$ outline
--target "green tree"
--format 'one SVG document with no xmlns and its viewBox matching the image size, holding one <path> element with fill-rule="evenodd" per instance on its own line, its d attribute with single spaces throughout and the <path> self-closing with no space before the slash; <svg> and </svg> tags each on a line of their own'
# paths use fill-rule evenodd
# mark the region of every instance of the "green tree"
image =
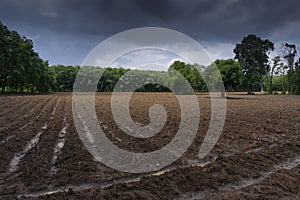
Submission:
<svg viewBox="0 0 300 200">
<path fill-rule="evenodd" d="M 9 70 L 8 65 L 9 61 L 8 57 L 9 53 L 9 40 L 8 42 L 9 33 L 10 33 L 6 26 L 0 22 L 0 62 L 0 85 L 2 92 L 5 92 L 5 88 L 7 84 L 7 78 Z"/>
<path fill-rule="evenodd" d="M 107 92 L 112 92 L 115 86 L 118 81 L 125 73 L 129 71 L 129 69 L 119 68 L 114 68 L 108 67 L 102 69 L 105 70 L 102 75 L 99 82 L 98 83 L 97 89 L 98 91 Z"/>
<path fill-rule="evenodd" d="M 248 92 L 248 93 L 252 93 L 251 91 L 259 88 L 263 83 L 263 76 L 267 75 L 269 70 L 268 61 L 268 53 L 274 50 L 274 44 L 268 40 L 263 40 L 259 37 L 253 34 L 250 34 L 242 39 L 241 43 L 237 44 L 234 50 L 235 56 L 234 58 L 238 60 L 242 67 L 242 71 L 244 75 L 244 85 Z"/>
<path fill-rule="evenodd" d="M 212 63 L 212 64 L 206 67 L 203 74 L 204 74 L 205 79 L 207 88 L 211 91 L 220 91 L 221 93 L 221 97 L 224 97 L 225 95 L 225 89 L 223 83 L 222 76 L 220 73 L 220 72 L 216 66 L 215 63 Z"/>
<path fill-rule="evenodd" d="M 225 60 L 216 60 L 215 63 L 220 73 L 223 80 L 224 86 L 227 91 L 237 91 L 241 89 L 241 87 L 240 86 L 243 74 L 242 73 L 242 69 L 239 63 L 239 62 L 236 61 L 232 59 L 229 59 Z"/>
<path fill-rule="evenodd" d="M 273 77 L 275 72 L 277 72 L 278 75 L 278 69 L 283 66 L 283 63 L 281 61 L 280 56 L 275 56 L 272 60 L 272 65 L 270 69 L 269 80 L 269 93 L 272 94 L 273 92 Z"/>
<path fill-rule="evenodd" d="M 52 91 L 67 92 L 69 92 L 73 90 L 73 87 L 75 80 L 79 67 L 77 66 L 71 66 L 57 65 L 53 65 L 55 66 L 50 66 L 48 70 L 49 78 L 47 79 L 52 81 L 51 88 Z"/>
<path fill-rule="evenodd" d="M 275 75 L 274 77 L 273 75 L 272 87 L 273 95 L 275 90 L 277 94 L 277 91 L 282 91 L 282 77 L 280 76 Z"/>
<path fill-rule="evenodd" d="M 299 59 L 295 64 L 295 77 L 294 81 L 295 89 L 295 94 L 298 94 L 299 96 L 300 92 L 300 57 Z"/>
<path fill-rule="evenodd" d="M 284 43 L 283 46 L 283 56 L 286 61 L 286 62 L 288 69 L 287 76 L 288 74 L 288 91 L 289 93 L 293 93 L 294 85 L 293 83 L 295 82 L 295 71 L 294 67 L 295 63 L 295 58 L 297 54 L 296 45 L 287 43 Z"/>
<path fill-rule="evenodd" d="M 170 74 L 170 69 L 174 69 L 175 70 L 185 77 L 185 78 L 190 84 L 194 90 L 195 91 L 199 91 L 203 90 L 204 87 L 205 89 L 205 83 L 203 78 L 199 72 L 199 70 L 202 71 L 203 69 L 203 67 L 199 65 L 195 64 L 194 65 L 183 63 L 185 62 L 177 61 L 176 61 L 170 65 L 168 70 Z M 175 84 L 176 81 L 176 77 L 178 78 L 174 73 L 174 79 L 172 79 Z M 178 81 L 176 82 L 181 82 L 179 81 Z"/>
<path fill-rule="evenodd" d="M 14 31 L 10 31 L 5 25 L 0 22 L 0 46 L 1 44 L 0 53 L 0 87 L 2 92 L 23 92 L 24 90 L 32 92 L 39 92 L 46 91 L 44 81 L 46 81 L 46 77 L 47 63 L 45 63 L 33 49 L 33 45 L 32 41 L 24 36 L 21 37 L 18 32 Z"/>
</svg>

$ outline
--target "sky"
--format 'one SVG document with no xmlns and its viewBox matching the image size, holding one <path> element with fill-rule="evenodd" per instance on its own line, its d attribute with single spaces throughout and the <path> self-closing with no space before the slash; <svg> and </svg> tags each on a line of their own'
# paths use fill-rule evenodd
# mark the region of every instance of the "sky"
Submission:
<svg viewBox="0 0 300 200">
<path fill-rule="evenodd" d="M 6 25 L 10 30 L 16 30 L 21 34 L 33 40 L 35 49 L 44 60 L 48 60 L 51 65 L 57 64 L 70 65 L 80 65 L 91 51 L 101 42 L 116 34 L 130 29 L 142 27 L 163 27 L 181 32 L 192 38 L 204 47 L 212 59 L 225 59 L 234 57 L 233 50 L 236 44 L 240 42 L 245 35 L 255 34 L 264 39 L 268 39 L 275 43 L 278 52 L 281 42 L 288 42 L 300 46 L 300 2 L 296 0 L 192 0 L 91 0 L 0 0 L 0 21 Z M 166 64 L 175 59 L 172 55 L 167 60 L 165 56 L 157 56 L 157 52 L 146 50 L 142 56 L 149 57 L 163 58 L 160 64 Z M 133 52 L 132 56 L 126 55 L 129 60 L 137 59 L 137 52 Z"/>
</svg>

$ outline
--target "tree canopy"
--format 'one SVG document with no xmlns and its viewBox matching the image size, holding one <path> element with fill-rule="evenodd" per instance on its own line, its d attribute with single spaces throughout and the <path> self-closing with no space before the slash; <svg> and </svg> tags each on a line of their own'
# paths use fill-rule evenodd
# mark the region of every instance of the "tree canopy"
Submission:
<svg viewBox="0 0 300 200">
<path fill-rule="evenodd" d="M 240 85 L 241 84 L 242 76 L 242 69 L 240 63 L 232 59 L 229 59 L 225 60 L 216 60 L 215 63 L 220 73 L 223 80 L 224 85 L 226 90 L 229 91 L 238 91 L 242 89 Z"/>
<path fill-rule="evenodd" d="M 20 36 L 16 31 L 12 31 L 8 30 L 6 26 L 0 22 L 0 83 L 0 87 L 2 92 L 8 91 L 15 92 L 22 92 L 26 90 L 33 92 L 39 91 L 40 92 L 44 92 L 48 91 L 48 76 L 47 71 L 48 63 L 43 61 L 39 56 L 33 49 L 33 45 L 32 41 L 24 36 Z"/>
<path fill-rule="evenodd" d="M 267 39 L 263 40 L 259 37 L 253 34 L 250 34 L 242 39 L 241 43 L 238 43 L 233 51 L 234 51 L 235 55 L 235 59 L 238 60 L 242 67 L 242 71 L 245 77 L 243 81 L 245 88 L 250 91 L 257 89 L 261 87 L 263 83 L 263 76 L 267 75 L 270 68 L 268 64 L 268 57 L 269 59 L 268 53 L 274 50 L 274 44 Z"/>
<path fill-rule="evenodd" d="M 300 94 L 300 58 L 298 57 L 296 45 L 288 43 L 281 44 L 283 48 L 281 56 L 276 56 L 269 62 L 269 52 L 274 50 L 274 44 L 269 39 L 264 40 L 253 34 L 247 35 L 234 49 L 235 59 L 217 60 L 210 65 L 206 66 L 175 61 L 169 67 L 167 71 L 136 70 L 130 69 L 130 66 L 119 68 L 88 66 L 71 66 L 57 65 L 49 66 L 48 62 L 41 59 L 38 53 L 34 51 L 32 41 L 24 36 L 21 36 L 18 32 L 8 29 L 5 25 L 0 22 L 0 90 L 2 93 L 7 92 L 29 92 L 33 93 L 54 92 L 69 92 L 73 90 L 76 77 L 86 84 L 88 88 L 82 88 L 82 90 L 96 90 L 102 92 L 112 92 L 119 81 L 121 91 L 126 91 L 128 87 L 134 87 L 141 82 L 144 84 L 137 87 L 136 91 L 145 92 L 168 92 L 170 88 L 176 88 L 177 91 L 184 90 L 184 85 L 187 81 L 194 91 L 208 91 L 208 88 L 224 92 L 223 82 L 226 91 L 249 91 L 258 90 L 264 85 L 271 93 L 275 90 L 280 90 L 284 93 L 286 89 L 291 93 L 295 93 Z M 137 76 L 142 80 L 137 80 Z M 97 84 L 92 82 L 97 80 Z M 101 76 L 99 80 L 96 78 Z M 186 81 L 182 79 L 184 77 Z"/>
</svg>

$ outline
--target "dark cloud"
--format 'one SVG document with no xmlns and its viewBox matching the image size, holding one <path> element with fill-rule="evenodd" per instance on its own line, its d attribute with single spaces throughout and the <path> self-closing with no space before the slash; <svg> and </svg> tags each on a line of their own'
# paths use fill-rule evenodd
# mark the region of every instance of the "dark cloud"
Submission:
<svg viewBox="0 0 300 200">
<path fill-rule="evenodd" d="M 117 0 L 113 1 L 109 0 L 17 0 L 0 0 L 0 20 L 4 22 L 9 28 L 15 29 L 31 37 L 37 37 L 35 44 L 40 52 L 53 63 L 63 62 L 67 63 L 74 64 L 74 59 L 71 61 L 67 60 L 72 58 L 71 54 L 77 55 L 75 60 L 78 63 L 87 52 L 101 40 L 119 32 L 129 29 L 144 26 L 157 26 L 174 29 L 182 32 L 192 37 L 197 40 L 210 42 L 235 43 L 239 42 L 246 34 L 253 33 L 272 40 L 276 41 L 291 41 L 300 44 L 298 37 L 300 29 L 300 13 L 298 9 L 300 5 L 299 1 L 291 0 L 278 1 L 270 0 L 255 0 L 251 1 L 245 0 L 191 0 L 187 1 L 175 0 Z M 51 46 L 56 49 L 60 49 L 71 55 L 68 59 L 50 52 L 54 50 L 46 48 Z"/>
</svg>

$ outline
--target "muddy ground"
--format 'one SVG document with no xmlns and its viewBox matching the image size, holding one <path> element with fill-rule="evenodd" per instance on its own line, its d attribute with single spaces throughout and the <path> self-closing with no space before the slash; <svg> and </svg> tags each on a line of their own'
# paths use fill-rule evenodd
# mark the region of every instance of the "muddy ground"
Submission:
<svg viewBox="0 0 300 200">
<path fill-rule="evenodd" d="M 269 95 L 257 95 L 253 96 L 230 94 L 227 100 L 227 112 L 225 124 L 222 134 L 217 144 L 207 157 L 200 160 L 197 156 L 210 121 L 210 97 L 204 94 L 197 95 L 201 113 L 200 125 L 195 140 L 187 151 L 174 163 L 159 171 L 140 174 L 134 174 L 122 172 L 112 169 L 95 160 L 83 145 L 74 126 L 70 93 L 59 93 L 50 95 L 0 96 L 0 199 L 157 199 L 287 199 L 300 199 L 300 96 Z M 101 125 L 108 138 L 119 147 L 134 152 L 150 152 L 161 148 L 170 142 L 177 132 L 180 122 L 180 110 L 178 102 L 174 95 L 166 93 L 156 94 L 136 93 L 130 101 L 130 114 L 135 121 L 142 125 L 147 125 L 150 121 L 147 110 L 154 104 L 161 104 L 167 109 L 167 121 L 161 132 L 148 139 L 135 138 L 127 135 L 118 128 L 111 113 L 109 93 L 98 93 L 96 97 L 97 118 L 101 121 Z"/>
</svg>

